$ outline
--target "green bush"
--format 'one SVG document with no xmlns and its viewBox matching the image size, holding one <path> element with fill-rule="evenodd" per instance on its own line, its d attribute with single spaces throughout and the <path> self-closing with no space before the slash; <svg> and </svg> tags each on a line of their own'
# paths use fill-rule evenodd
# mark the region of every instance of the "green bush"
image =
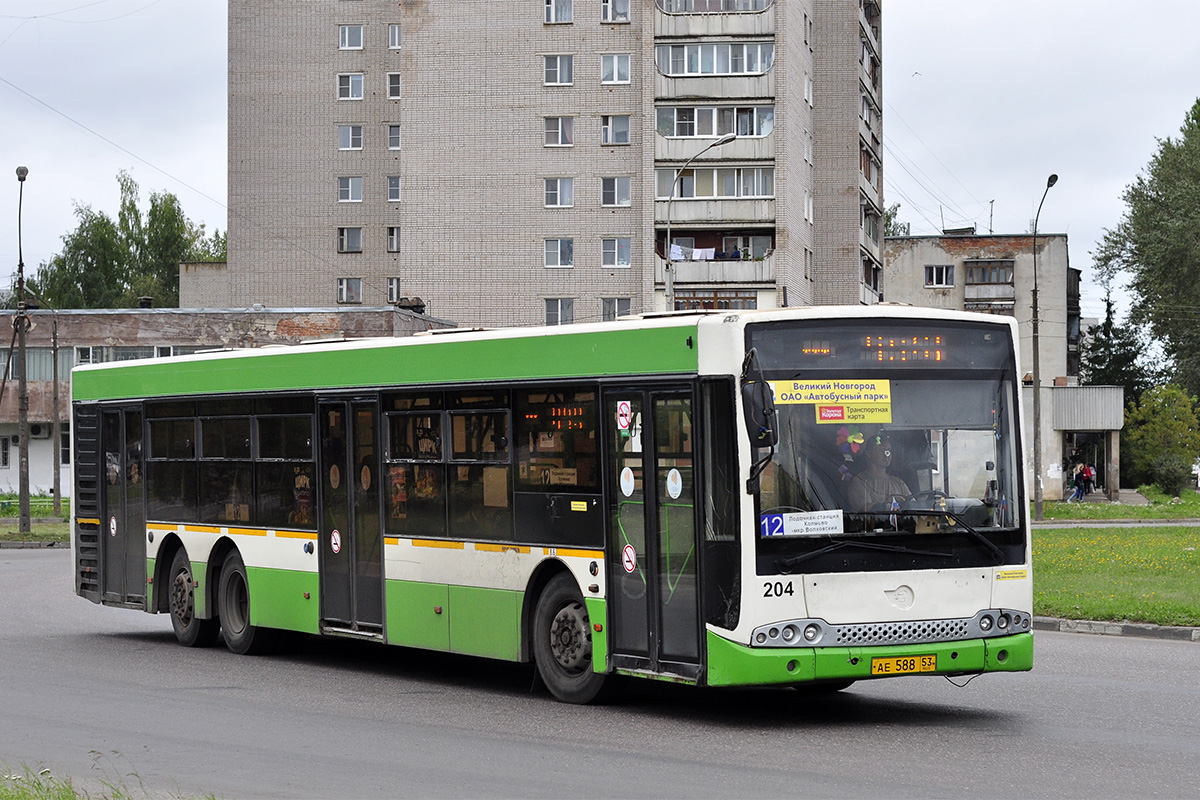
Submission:
<svg viewBox="0 0 1200 800">
<path fill-rule="evenodd" d="M 1167 495 L 1172 497 L 1179 496 L 1190 483 L 1192 478 L 1191 465 L 1187 460 L 1177 454 L 1165 453 L 1152 460 L 1151 469 L 1154 483 Z"/>
</svg>

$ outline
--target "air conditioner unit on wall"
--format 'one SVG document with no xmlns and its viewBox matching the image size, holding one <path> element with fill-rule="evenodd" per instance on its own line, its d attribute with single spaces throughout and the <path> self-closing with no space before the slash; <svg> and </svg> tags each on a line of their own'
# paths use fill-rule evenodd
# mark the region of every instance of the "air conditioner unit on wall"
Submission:
<svg viewBox="0 0 1200 800">
<path fill-rule="evenodd" d="M 46 439 L 50 438 L 52 430 L 52 425 L 45 423 L 32 423 L 29 427 L 30 437 L 33 439 Z"/>
</svg>

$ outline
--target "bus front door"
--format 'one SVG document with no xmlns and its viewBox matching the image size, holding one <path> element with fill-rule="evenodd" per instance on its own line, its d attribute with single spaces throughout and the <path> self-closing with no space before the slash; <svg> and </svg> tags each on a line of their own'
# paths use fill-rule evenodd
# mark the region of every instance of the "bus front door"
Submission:
<svg viewBox="0 0 1200 800">
<path fill-rule="evenodd" d="M 144 608 L 147 583 L 146 541 L 142 411 L 137 408 L 104 409 L 102 419 L 102 444 L 104 455 L 104 483 L 101 546 L 102 601 L 107 604 Z"/>
<path fill-rule="evenodd" d="M 321 614 L 324 628 L 373 635 L 382 633 L 382 532 L 380 527 L 379 458 L 377 443 L 378 411 L 374 400 L 322 400 L 319 404 L 320 427 L 321 519 L 318 542 L 320 553 Z"/>
<path fill-rule="evenodd" d="M 697 678 L 700 674 L 700 640 L 696 521 L 693 472 L 695 462 L 691 392 L 682 388 L 610 392 L 606 397 L 609 485 L 609 643 L 613 666 Z"/>
</svg>

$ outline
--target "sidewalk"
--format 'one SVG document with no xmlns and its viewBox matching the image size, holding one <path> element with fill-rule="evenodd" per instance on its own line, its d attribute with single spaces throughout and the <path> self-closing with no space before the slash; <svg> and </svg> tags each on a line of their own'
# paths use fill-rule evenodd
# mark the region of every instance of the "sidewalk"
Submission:
<svg viewBox="0 0 1200 800">
<path fill-rule="evenodd" d="M 1200 642 L 1200 627 L 1185 627 L 1163 626 L 1141 623 L 1079 620 L 1034 616 L 1034 630 L 1136 637 Z"/>
</svg>

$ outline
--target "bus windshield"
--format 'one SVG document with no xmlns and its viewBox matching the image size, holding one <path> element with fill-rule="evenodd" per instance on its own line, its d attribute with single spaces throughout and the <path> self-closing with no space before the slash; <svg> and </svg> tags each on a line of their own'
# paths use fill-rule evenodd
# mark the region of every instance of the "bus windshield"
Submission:
<svg viewBox="0 0 1200 800">
<path fill-rule="evenodd" d="M 1020 531 L 1022 486 L 1015 429 L 1016 373 L 1007 326 L 893 321 L 882 331 L 878 322 L 846 321 L 822 326 L 750 330 L 748 345 L 754 348 L 775 396 L 777 444 L 772 451 L 759 451 L 759 573 L 938 568 L 1024 562 L 1024 544 Z"/>
</svg>

